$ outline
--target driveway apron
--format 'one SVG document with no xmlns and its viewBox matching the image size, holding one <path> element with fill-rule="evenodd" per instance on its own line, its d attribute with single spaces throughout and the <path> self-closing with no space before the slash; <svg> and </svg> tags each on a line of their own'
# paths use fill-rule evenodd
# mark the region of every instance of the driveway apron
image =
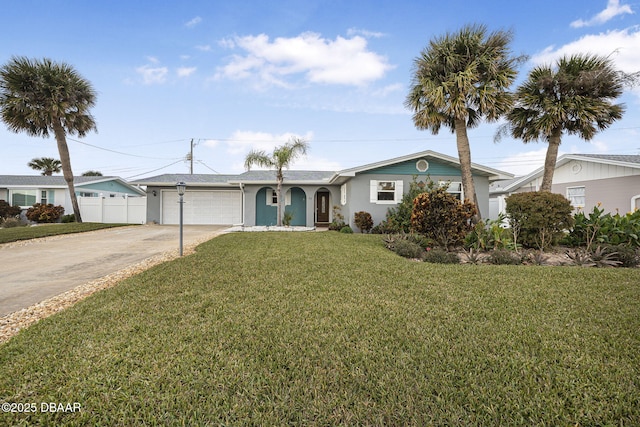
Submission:
<svg viewBox="0 0 640 427">
<path fill-rule="evenodd" d="M 120 270 L 156 255 L 179 248 L 179 226 L 153 225 L 142 225 L 115 228 L 84 233 L 79 233 L 5 244 L 0 245 L 0 317 L 27 307 L 76 287 Z M 184 227 L 184 247 L 201 240 L 206 236 L 213 237 L 223 231 L 227 226 L 189 226 Z"/>
</svg>

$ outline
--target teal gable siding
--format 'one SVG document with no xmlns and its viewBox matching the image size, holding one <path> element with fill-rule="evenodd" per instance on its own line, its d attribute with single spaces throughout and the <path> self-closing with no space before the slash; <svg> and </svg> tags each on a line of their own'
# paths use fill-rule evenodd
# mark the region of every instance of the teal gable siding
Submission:
<svg viewBox="0 0 640 427">
<path fill-rule="evenodd" d="M 447 164 L 437 162 L 432 159 L 426 159 L 429 164 L 427 171 L 423 172 L 419 172 L 416 168 L 416 163 L 418 159 L 403 162 L 365 171 L 361 174 L 378 174 L 401 175 L 417 175 L 452 176 L 460 176 L 460 169 Z"/>
<path fill-rule="evenodd" d="M 87 184 L 80 186 L 76 186 L 76 192 L 87 192 L 87 190 L 91 190 L 99 192 L 106 192 L 125 193 L 138 196 L 139 194 L 133 192 L 128 188 L 120 183 L 113 181 L 104 181 L 106 182 L 92 183 Z"/>
</svg>

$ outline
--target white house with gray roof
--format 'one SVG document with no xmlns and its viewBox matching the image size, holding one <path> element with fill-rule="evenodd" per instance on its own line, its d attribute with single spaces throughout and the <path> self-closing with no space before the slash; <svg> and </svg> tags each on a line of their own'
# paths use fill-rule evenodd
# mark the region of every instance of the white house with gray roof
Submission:
<svg viewBox="0 0 640 427">
<path fill-rule="evenodd" d="M 597 204 L 607 212 L 624 214 L 635 209 L 640 209 L 640 155 L 565 154 L 558 157 L 552 184 L 552 192 L 560 194 L 568 198 L 574 207 L 590 213 Z M 531 191 L 538 191 L 541 185 L 544 168 L 541 167 L 527 175 L 509 180 L 492 182 L 490 189 L 490 218 L 495 219 L 500 212 L 505 212 L 506 204 L 505 200 L 510 194 Z"/>
<path fill-rule="evenodd" d="M 19 206 L 23 209 L 27 209 L 36 203 L 60 205 L 64 207 L 66 213 L 74 213 L 67 184 L 63 176 L 23 175 L 0 175 L 0 200 L 4 200 L 13 206 Z M 146 195 L 143 190 L 128 183 L 121 178 L 113 176 L 75 176 L 74 181 L 75 192 L 78 197 L 94 198 L 101 197 L 106 198 L 139 197 Z"/>
<path fill-rule="evenodd" d="M 449 191 L 464 199 L 458 158 L 431 151 L 421 152 L 340 171 L 307 171 L 285 170 L 283 188 L 285 195 L 285 211 L 292 214 L 291 225 L 312 226 L 329 224 L 333 219 L 333 206 L 338 207 L 346 222 L 353 226 L 354 213 L 360 211 L 370 212 L 375 224 L 384 220 L 388 209 L 397 205 L 414 177 L 421 181 L 429 180 L 448 184 Z M 184 198 L 184 224 L 242 224 L 247 226 L 276 224 L 277 198 L 276 190 L 277 184 L 275 171 L 255 170 L 236 175 L 186 174 L 168 174 L 137 180 L 131 184 L 146 186 L 147 202 L 147 221 L 165 224 L 175 224 L 179 222 L 178 196 L 175 184 L 181 180 L 188 186 Z M 494 181 L 513 178 L 511 174 L 473 163 L 472 170 L 481 213 L 485 217 L 489 211 L 489 184 Z"/>
</svg>

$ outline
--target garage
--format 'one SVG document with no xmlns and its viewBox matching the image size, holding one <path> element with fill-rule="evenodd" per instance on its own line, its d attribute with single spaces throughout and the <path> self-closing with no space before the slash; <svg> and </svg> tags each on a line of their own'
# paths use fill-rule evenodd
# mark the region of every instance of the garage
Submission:
<svg viewBox="0 0 640 427">
<path fill-rule="evenodd" d="M 183 219 L 184 224 L 190 224 L 194 225 L 205 224 L 212 224 L 229 225 L 242 223 L 242 192 L 235 190 L 219 190 L 215 191 L 207 190 L 187 190 L 184 196 Z M 173 190 L 162 190 L 162 217 L 161 222 L 164 224 L 179 224 L 179 197 L 177 191 Z"/>
</svg>

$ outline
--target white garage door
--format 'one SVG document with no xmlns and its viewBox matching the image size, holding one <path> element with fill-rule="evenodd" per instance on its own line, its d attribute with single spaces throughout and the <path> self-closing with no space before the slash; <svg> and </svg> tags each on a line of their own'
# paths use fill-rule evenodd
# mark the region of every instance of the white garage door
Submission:
<svg viewBox="0 0 640 427">
<path fill-rule="evenodd" d="M 240 191 L 187 191 L 184 196 L 183 217 L 184 224 L 238 224 L 242 222 L 242 195 Z M 179 197 L 176 191 L 166 190 L 162 192 L 162 224 L 179 224 Z"/>
</svg>

